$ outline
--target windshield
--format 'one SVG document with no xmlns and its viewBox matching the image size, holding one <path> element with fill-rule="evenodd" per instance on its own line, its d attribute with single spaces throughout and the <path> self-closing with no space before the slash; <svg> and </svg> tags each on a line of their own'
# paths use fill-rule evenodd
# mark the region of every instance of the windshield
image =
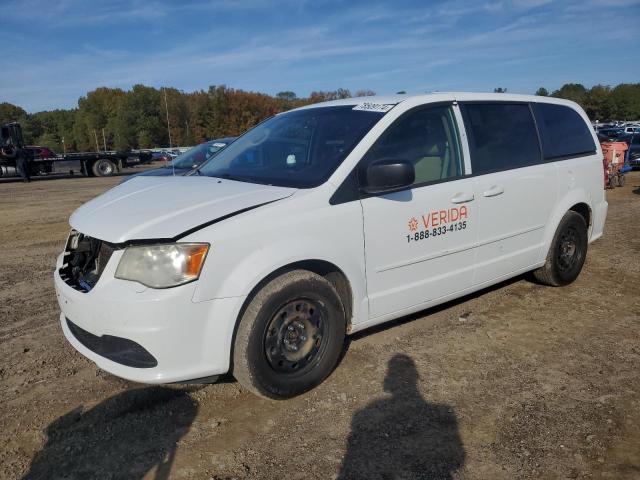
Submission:
<svg viewBox="0 0 640 480">
<path fill-rule="evenodd" d="M 201 168 L 199 173 L 210 176 L 257 183 L 298 188 L 308 188 L 317 186 L 326 181 L 356 145 L 385 113 L 374 111 L 354 110 L 354 106 L 337 106 L 335 107 L 320 107 L 294 111 L 273 117 L 255 127 L 230 145 Z"/>
<path fill-rule="evenodd" d="M 190 149 L 184 153 L 176 157 L 173 161 L 173 167 L 180 169 L 191 169 L 195 168 L 214 156 L 217 152 L 226 146 L 226 143 L 212 142 L 206 142 Z"/>
</svg>

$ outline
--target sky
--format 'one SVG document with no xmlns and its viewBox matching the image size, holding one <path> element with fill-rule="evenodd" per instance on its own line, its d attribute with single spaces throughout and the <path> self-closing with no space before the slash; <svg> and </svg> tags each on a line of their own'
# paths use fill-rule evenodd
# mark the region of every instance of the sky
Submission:
<svg viewBox="0 0 640 480">
<path fill-rule="evenodd" d="M 219 85 L 271 94 L 288 90 L 305 97 L 313 90 L 369 89 L 381 94 L 398 92 L 417 93 L 432 91 L 490 91 L 499 86 L 512 93 L 532 93 L 542 86 L 551 91 L 566 83 L 614 85 L 625 82 L 640 82 L 640 0 L 457 0 L 362 2 L 355 0 L 181 0 L 115 0 L 108 2 L 73 0 L 0 0 L 2 15 L 0 34 L 3 50 L 0 72 L 0 101 L 16 104 L 31 112 L 77 106 L 78 98 L 100 86 L 128 89 L 135 84 L 174 87 L 187 92 Z"/>
</svg>

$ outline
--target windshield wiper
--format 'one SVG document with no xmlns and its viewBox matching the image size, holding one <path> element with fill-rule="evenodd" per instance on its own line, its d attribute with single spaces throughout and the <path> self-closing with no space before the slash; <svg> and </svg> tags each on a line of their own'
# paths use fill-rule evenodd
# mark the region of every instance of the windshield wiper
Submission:
<svg viewBox="0 0 640 480">
<path fill-rule="evenodd" d="M 212 175 L 214 177 L 230 180 L 250 183 L 261 183 L 250 177 L 246 177 L 235 175 L 228 173 L 222 173 L 224 174 Z"/>
</svg>

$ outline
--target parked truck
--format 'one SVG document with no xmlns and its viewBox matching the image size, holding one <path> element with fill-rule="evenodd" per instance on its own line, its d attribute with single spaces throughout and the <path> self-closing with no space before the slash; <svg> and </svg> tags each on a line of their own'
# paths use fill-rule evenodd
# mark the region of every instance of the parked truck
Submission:
<svg viewBox="0 0 640 480">
<path fill-rule="evenodd" d="M 80 173 L 87 176 L 112 176 L 123 168 L 149 162 L 152 158 L 150 151 L 140 150 L 72 153 L 43 158 L 34 155 L 32 150 L 25 146 L 21 126 L 18 122 L 5 124 L 0 127 L 0 177 L 11 177 L 19 175 L 16 160 L 18 151 L 26 156 L 30 176 L 58 173 Z"/>
</svg>

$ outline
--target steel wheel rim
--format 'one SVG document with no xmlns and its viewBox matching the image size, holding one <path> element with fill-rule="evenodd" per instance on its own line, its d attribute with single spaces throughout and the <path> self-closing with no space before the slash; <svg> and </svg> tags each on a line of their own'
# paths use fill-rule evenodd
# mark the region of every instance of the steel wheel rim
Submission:
<svg viewBox="0 0 640 480">
<path fill-rule="evenodd" d="M 112 173 L 113 170 L 111 166 L 108 162 L 101 162 L 98 165 L 98 167 L 99 171 L 103 174 L 108 174 Z"/>
<path fill-rule="evenodd" d="M 572 228 L 568 228 L 561 236 L 557 254 L 558 264 L 561 271 L 566 271 L 573 267 L 576 263 L 579 257 L 578 248 L 578 236 L 576 230 Z"/>
<path fill-rule="evenodd" d="M 327 311 L 319 301 L 304 298 L 287 302 L 279 308 L 271 318 L 265 331 L 263 344 L 266 357 L 271 368 L 281 374 L 297 374 L 310 369 L 318 363 L 326 347 L 327 331 Z"/>
</svg>

